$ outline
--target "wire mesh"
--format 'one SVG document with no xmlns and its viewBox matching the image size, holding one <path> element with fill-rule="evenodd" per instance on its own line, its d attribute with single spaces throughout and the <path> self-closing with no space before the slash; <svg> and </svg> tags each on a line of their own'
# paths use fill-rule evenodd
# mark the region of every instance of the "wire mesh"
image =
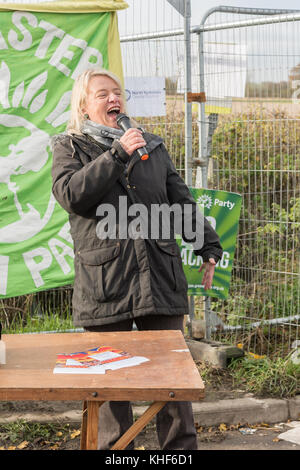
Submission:
<svg viewBox="0 0 300 470">
<path fill-rule="evenodd" d="M 299 104 L 296 99 L 295 81 L 299 78 L 300 50 L 296 39 L 300 29 L 300 21 L 294 21 L 203 32 L 204 83 L 207 97 L 205 123 L 207 127 L 209 113 L 218 117 L 218 124 L 212 139 L 208 187 L 240 193 L 243 199 L 239 231 L 229 298 L 225 301 L 212 301 L 212 310 L 221 317 L 223 326 L 212 334 L 215 339 L 226 339 L 233 343 L 241 342 L 257 354 L 286 353 L 299 336 L 299 242 L 300 214 L 299 173 L 300 119 Z M 217 13 L 209 18 L 208 24 L 213 25 L 242 20 L 248 16 Z"/>
<path fill-rule="evenodd" d="M 170 5 L 166 2 L 146 0 L 142 2 L 135 0 L 128 2 L 131 7 L 119 13 L 119 31 L 120 35 L 124 77 L 126 82 L 126 77 L 164 77 L 165 81 L 166 105 L 166 115 L 148 118 L 136 116 L 136 120 L 149 132 L 157 133 L 162 136 L 181 176 L 185 178 L 185 165 L 184 160 L 185 156 L 184 139 L 185 134 L 184 121 L 184 102 L 182 93 L 178 94 L 177 90 L 179 77 L 183 76 L 183 68 L 184 46 L 183 35 L 176 36 L 171 33 L 168 37 L 151 38 L 142 40 L 142 36 L 146 33 L 151 33 L 167 31 L 173 31 L 179 29 L 183 30 L 183 17 Z M 194 137 L 197 138 L 197 126 L 195 122 L 194 129 Z"/>
<path fill-rule="evenodd" d="M 243 200 L 241 218 L 230 295 L 226 301 L 212 300 L 212 314 L 218 314 L 222 326 L 212 330 L 214 338 L 236 343 L 241 342 L 259 354 L 288 350 L 299 335 L 299 150 L 299 114 L 294 81 L 300 78 L 299 47 L 296 40 L 299 30 L 299 21 L 215 30 L 213 26 L 253 18 L 253 16 L 220 12 L 210 16 L 206 24 L 211 26 L 211 31 L 203 33 L 203 56 L 199 58 L 198 34 L 191 35 L 192 92 L 205 91 L 207 98 L 205 120 L 205 135 L 201 134 L 201 114 L 199 119 L 197 105 L 193 105 L 193 160 L 203 159 L 199 143 L 198 130 L 201 139 L 207 140 L 209 122 L 216 120 L 217 126 L 211 138 L 211 146 L 204 145 L 204 150 L 209 153 L 208 187 L 241 193 Z M 143 125 L 153 132 L 158 132 L 165 138 L 167 146 L 179 172 L 184 177 L 184 143 L 183 102 L 184 80 L 183 70 L 184 48 L 183 37 L 171 34 L 167 37 L 135 41 L 125 38 L 122 43 L 125 75 L 146 76 L 160 75 L 166 77 L 167 116 L 163 118 L 141 119 Z M 170 31 L 182 26 L 182 19 L 174 15 L 172 24 L 168 24 Z M 199 60 L 203 61 L 205 90 L 199 89 L 201 68 Z M 195 307 L 203 316 L 204 304 L 202 298 L 195 298 Z M 155 31 L 167 30 L 166 24 L 159 23 Z M 194 184 L 197 174 L 195 167 L 193 174 Z"/>
</svg>

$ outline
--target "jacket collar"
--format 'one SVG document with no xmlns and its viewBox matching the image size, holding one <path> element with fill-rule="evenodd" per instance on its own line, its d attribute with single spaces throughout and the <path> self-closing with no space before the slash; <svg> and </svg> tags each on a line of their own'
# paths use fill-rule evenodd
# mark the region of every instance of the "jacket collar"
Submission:
<svg viewBox="0 0 300 470">
<path fill-rule="evenodd" d="M 73 134 L 70 136 L 75 143 L 86 153 L 87 153 L 90 144 L 96 153 L 100 146 L 103 152 L 107 150 L 101 143 L 94 140 L 91 136 L 83 134 Z M 163 139 L 159 136 L 150 133 L 144 132 L 143 136 L 146 142 L 146 148 L 149 154 L 149 158 L 151 158 L 151 152 L 157 147 L 163 143 Z M 137 163 L 141 161 L 139 155 L 136 153 L 134 153 L 131 158 L 126 171 L 129 176 L 133 168 Z M 99 155 L 99 153 L 96 154 Z"/>
</svg>

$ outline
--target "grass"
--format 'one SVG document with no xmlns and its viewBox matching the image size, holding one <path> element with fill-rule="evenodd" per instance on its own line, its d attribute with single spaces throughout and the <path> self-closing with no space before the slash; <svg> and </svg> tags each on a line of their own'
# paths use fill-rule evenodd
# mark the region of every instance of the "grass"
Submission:
<svg viewBox="0 0 300 470">
<path fill-rule="evenodd" d="M 59 423 L 48 423 L 28 422 L 25 420 L 21 419 L 14 422 L 1 424 L 0 425 L 0 450 L 28 450 L 36 448 L 42 448 L 52 450 L 58 450 L 66 441 L 74 439 L 80 435 L 80 431 L 76 429 L 71 429 L 69 424 Z"/>
<path fill-rule="evenodd" d="M 284 359 L 267 357 L 257 358 L 245 353 L 245 357 L 232 359 L 226 368 L 220 368 L 212 365 L 204 361 L 195 361 L 200 374 L 206 385 L 215 390 L 224 391 L 233 391 L 237 390 L 252 394 L 257 397 L 272 398 L 290 398 L 300 393 L 300 364 L 293 363 L 288 356 Z"/>
<path fill-rule="evenodd" d="M 58 331 L 63 332 L 67 330 L 75 328 L 72 320 L 71 316 L 66 316 L 64 319 L 59 313 L 46 313 L 42 315 L 26 315 L 26 317 L 20 314 L 14 317 L 14 320 L 8 324 L 3 322 L 0 315 L 0 321 L 2 322 L 3 330 L 4 335 L 5 334 L 36 333 L 46 331 Z"/>
<path fill-rule="evenodd" d="M 233 380 L 235 386 L 245 388 L 256 396 L 263 396 L 283 398 L 293 397 L 300 392 L 300 365 L 296 365 L 289 359 L 278 358 L 276 359 L 264 358 L 258 359 L 247 357 L 237 359 L 231 362 L 228 367 L 232 374 Z"/>
<path fill-rule="evenodd" d="M 1 440 L 9 440 L 13 443 L 18 443 L 21 441 L 34 441 L 38 439 L 55 442 L 61 439 L 62 435 L 69 435 L 70 428 L 68 424 L 63 425 L 56 423 L 47 423 L 47 424 L 35 422 L 28 422 L 22 419 L 15 422 L 7 423 L 0 425 L 0 436 Z"/>
</svg>

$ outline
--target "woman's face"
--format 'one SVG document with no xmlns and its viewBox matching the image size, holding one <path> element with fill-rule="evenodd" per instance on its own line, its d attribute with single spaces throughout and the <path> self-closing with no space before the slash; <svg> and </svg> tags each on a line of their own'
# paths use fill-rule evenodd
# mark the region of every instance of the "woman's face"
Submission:
<svg viewBox="0 0 300 470">
<path fill-rule="evenodd" d="M 87 92 L 87 97 L 83 112 L 88 115 L 90 120 L 102 125 L 115 128 L 120 128 L 117 124 L 116 119 L 119 113 L 123 113 L 125 109 L 122 92 L 117 83 L 109 77 L 104 75 L 98 75 L 100 76 L 95 76 L 90 79 Z"/>
</svg>

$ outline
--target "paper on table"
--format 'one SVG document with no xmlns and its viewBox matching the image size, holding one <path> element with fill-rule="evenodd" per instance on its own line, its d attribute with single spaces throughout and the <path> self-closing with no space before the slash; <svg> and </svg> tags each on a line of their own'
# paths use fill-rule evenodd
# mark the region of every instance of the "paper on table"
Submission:
<svg viewBox="0 0 300 470">
<path fill-rule="evenodd" d="M 56 364 L 52 373 L 100 374 L 105 374 L 105 370 L 116 370 L 116 369 L 138 365 L 149 360 L 148 358 L 137 356 L 133 356 L 120 350 L 108 347 L 98 347 L 85 351 L 66 354 L 58 354 Z"/>
<path fill-rule="evenodd" d="M 138 365 L 144 362 L 149 361 L 149 359 L 144 357 L 135 356 L 130 358 L 129 358 L 122 361 L 118 361 L 113 363 L 105 364 L 102 366 L 106 369 L 115 370 L 120 368 L 129 367 L 133 366 Z"/>
<path fill-rule="evenodd" d="M 105 369 L 102 365 L 98 365 L 92 366 L 86 368 L 80 367 L 74 367 L 70 365 L 71 366 L 63 367 L 55 367 L 53 371 L 54 374 L 59 374 L 57 373 L 64 374 L 105 374 Z"/>
</svg>

